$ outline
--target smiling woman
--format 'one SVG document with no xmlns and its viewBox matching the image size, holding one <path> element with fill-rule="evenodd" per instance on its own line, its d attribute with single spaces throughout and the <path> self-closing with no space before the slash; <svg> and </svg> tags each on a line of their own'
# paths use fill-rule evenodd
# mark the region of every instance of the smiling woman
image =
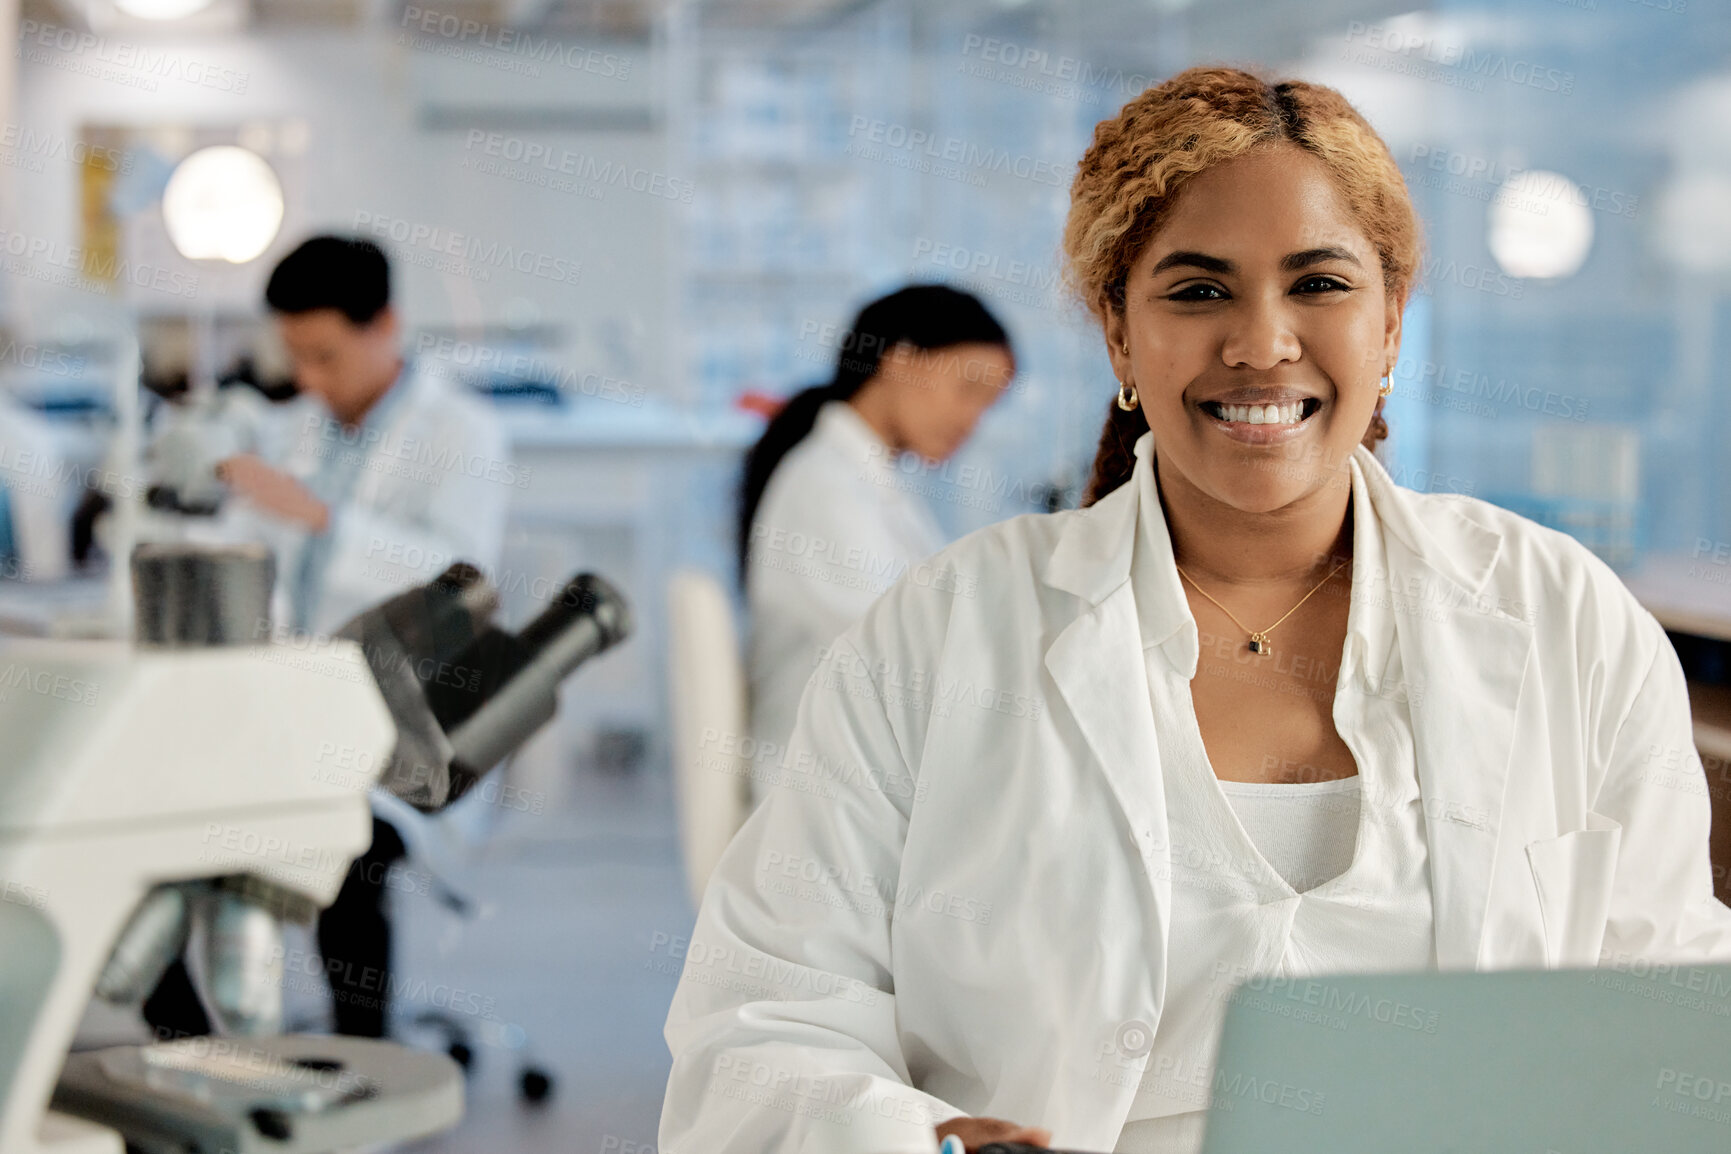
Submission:
<svg viewBox="0 0 1731 1154">
<path fill-rule="evenodd" d="M 1179 241 L 1186 231 L 1228 223 L 1246 208 L 1295 204 L 1267 184 L 1282 177 L 1308 184 L 1307 193 L 1329 204 L 1350 242 L 1279 254 L 1280 274 L 1324 274 L 1330 261 L 1347 266 L 1360 283 L 1379 286 L 1397 350 L 1399 317 L 1422 257 L 1421 230 L 1397 164 L 1381 139 L 1351 104 L 1331 88 L 1299 82 L 1271 84 L 1235 69 L 1193 69 L 1129 102 L 1117 118 L 1100 122 L 1075 179 L 1065 244 L 1072 286 L 1107 330 L 1115 371 L 1125 380 L 1129 355 L 1122 350 L 1127 314 L 1147 316 L 1152 302 L 1132 299 L 1132 283 L 1147 294 L 1149 277 L 1165 274 L 1173 306 L 1228 298 L 1224 285 L 1192 285 L 1190 281 L 1245 273 L 1224 254 L 1191 251 Z M 1129 479 L 1132 445 L 1150 427 L 1144 411 L 1110 408 L 1089 491 L 1090 503 Z M 1248 159 L 1264 187 L 1252 187 L 1211 169 L 1236 159 Z M 1378 400 L 1361 437 L 1368 447 L 1388 436 Z M 1323 275 L 1292 284 L 1294 290 L 1326 294 L 1343 291 Z M 1214 199 L 1225 188 L 1236 188 L 1251 204 L 1222 205 Z M 1157 231 L 1166 233 L 1159 253 L 1148 244 Z M 1176 214 L 1192 229 L 1165 229 Z"/>
<path fill-rule="evenodd" d="M 1099 128 L 1077 174 L 1065 243 L 1074 285 L 1100 322 L 1118 382 L 1087 508 L 1009 520 L 963 538 L 932 560 L 974 578 L 966 596 L 902 580 L 833 643 L 801 696 L 780 779 L 717 863 L 691 941 L 746 982 L 687 965 L 666 1024 L 674 1061 L 659 1133 L 663 1150 L 933 1152 L 938 1137 L 1144 1154 L 1194 1154 L 1213 1097 L 1219 1023 L 1239 984 L 1335 973 L 1587 966 L 1621 956 L 1671 963 L 1731 959 L 1731 911 L 1714 900 L 1707 850 L 1709 811 L 1680 665 L 1661 628 L 1606 566 L 1574 540 L 1477 499 L 1400 489 L 1374 456 L 1380 404 L 1420 249 L 1416 219 L 1387 148 L 1337 92 L 1224 69 L 1193 69 L 1142 94 Z M 789 888 L 774 876 L 789 861 L 818 882 Z M 1008 696 L 1039 705 L 1013 715 L 983 703 Z M 847 1002 L 825 992 L 845 988 L 882 995 Z M 1661 754 L 1686 768 L 1655 774 Z"/>
</svg>

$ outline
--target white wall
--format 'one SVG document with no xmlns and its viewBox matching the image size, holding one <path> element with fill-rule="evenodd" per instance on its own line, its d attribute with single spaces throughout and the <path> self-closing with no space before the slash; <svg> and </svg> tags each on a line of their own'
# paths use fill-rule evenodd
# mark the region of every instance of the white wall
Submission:
<svg viewBox="0 0 1731 1154">
<path fill-rule="evenodd" d="M 235 33 L 150 41 L 127 32 L 81 50 L 27 36 L 20 65 L 16 123 L 46 140 L 75 141 L 81 125 L 175 126 L 231 131 L 262 122 L 275 148 L 305 139 L 304 156 L 272 155 L 284 178 L 290 206 L 282 237 L 267 255 L 240 270 L 203 268 L 193 300 L 147 289 L 132 291 L 133 303 L 146 311 L 253 310 L 273 259 L 313 229 L 353 230 L 358 220 L 387 218 L 431 232 L 415 245 L 393 244 L 400 300 L 411 324 L 473 324 L 536 320 L 566 327 L 565 360 L 661 391 L 665 383 L 665 238 L 669 185 L 656 79 L 643 46 L 593 45 L 597 58 L 571 53 L 578 66 L 511 56 L 398 26 L 357 32 Z M 41 171 L 11 165 L 16 198 L 4 226 L 52 247 L 79 244 L 78 173 L 70 161 L 39 156 Z M 604 184 L 601 198 L 538 187 L 464 167 L 487 157 L 468 132 L 489 125 L 552 158 L 551 179 L 568 151 L 572 169 L 629 173 L 641 187 L 656 175 L 655 193 Z M 125 318 L 98 293 L 48 284 L 39 267 L 22 275 L 8 275 L 5 308 L 16 325 L 48 335 L 77 313 L 107 330 Z M 131 254 L 193 272 L 162 244 L 159 210 L 152 205 L 133 220 Z M 655 111 L 651 128 L 622 131 L 572 129 L 587 113 L 623 109 Z M 481 256 L 458 274 L 419 266 L 408 258 L 449 263 L 441 245 Z M 127 178 L 148 195 L 153 167 L 147 161 Z M 479 52 L 489 64 L 439 55 L 428 47 Z M 504 252 L 551 276 L 526 275 L 503 263 Z M 174 63 L 140 64 L 141 49 L 166 54 Z M 454 128 L 423 127 L 429 108 Z M 215 77 L 202 86 L 186 77 Z"/>
</svg>

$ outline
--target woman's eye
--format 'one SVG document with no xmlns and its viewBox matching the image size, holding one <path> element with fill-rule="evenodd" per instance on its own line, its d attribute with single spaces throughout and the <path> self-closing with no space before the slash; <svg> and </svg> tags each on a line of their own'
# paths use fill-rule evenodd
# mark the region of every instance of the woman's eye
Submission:
<svg viewBox="0 0 1731 1154">
<path fill-rule="evenodd" d="M 1350 291 L 1349 286 L 1333 277 L 1317 276 L 1304 279 L 1295 286 L 1294 291 L 1305 293 L 1317 293 L 1333 291 Z"/>
<path fill-rule="evenodd" d="M 1218 286 L 1202 283 L 1198 283 L 1181 287 L 1169 295 L 1167 299 L 1175 301 L 1210 301 L 1226 299 L 1225 294 Z"/>
</svg>

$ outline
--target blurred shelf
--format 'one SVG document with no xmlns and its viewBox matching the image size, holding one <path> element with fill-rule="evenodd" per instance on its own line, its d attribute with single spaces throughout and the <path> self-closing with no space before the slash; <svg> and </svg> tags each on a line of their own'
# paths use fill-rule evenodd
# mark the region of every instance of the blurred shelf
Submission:
<svg viewBox="0 0 1731 1154">
<path fill-rule="evenodd" d="M 1624 576 L 1625 583 L 1641 603 L 1669 632 L 1684 633 L 1721 641 L 1731 641 L 1731 565 L 1679 555 L 1663 555 L 1648 558 L 1638 571 Z"/>
</svg>

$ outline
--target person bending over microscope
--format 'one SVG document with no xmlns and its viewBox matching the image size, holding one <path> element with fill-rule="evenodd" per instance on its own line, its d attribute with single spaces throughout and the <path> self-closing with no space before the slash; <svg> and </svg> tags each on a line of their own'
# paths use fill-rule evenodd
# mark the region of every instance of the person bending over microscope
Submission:
<svg viewBox="0 0 1731 1154">
<path fill-rule="evenodd" d="M 401 323 L 391 300 L 389 264 L 383 252 L 367 240 L 324 235 L 310 238 L 279 262 L 264 293 L 291 362 L 295 383 L 307 401 L 286 459 L 273 463 L 251 454 L 227 458 L 217 470 L 232 492 L 261 517 L 281 560 L 277 617 L 297 630 L 327 637 L 357 613 L 403 590 L 430 580 L 458 559 L 490 571 L 498 565 L 513 470 L 503 428 L 487 404 L 441 376 L 418 368 L 403 357 Z M 405 848 L 395 828 L 375 816 L 372 848 L 353 866 L 336 900 L 319 918 L 318 939 L 332 986 L 335 1030 L 342 1035 L 383 1037 L 389 1021 L 390 929 L 383 900 L 386 873 Z M 178 964 L 146 1006 L 146 1019 L 161 1032 L 199 1032 L 204 1017 Z"/>
</svg>

